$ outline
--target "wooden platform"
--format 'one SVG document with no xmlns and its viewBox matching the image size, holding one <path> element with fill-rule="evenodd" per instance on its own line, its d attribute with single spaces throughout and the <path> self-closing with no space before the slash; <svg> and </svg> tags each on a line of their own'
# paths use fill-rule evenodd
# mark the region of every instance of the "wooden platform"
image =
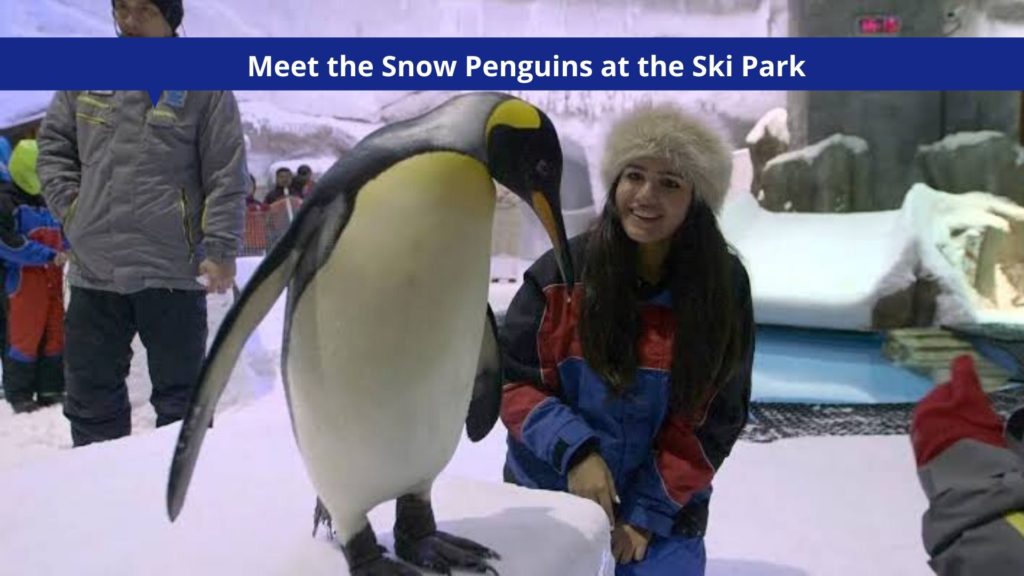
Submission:
<svg viewBox="0 0 1024 576">
<path fill-rule="evenodd" d="M 931 377 L 937 384 L 948 380 L 950 365 L 954 358 L 966 354 L 973 357 L 984 391 L 993 391 L 1003 387 L 1008 383 L 1012 375 L 1009 371 L 990 361 L 977 351 L 971 343 L 954 335 L 951 331 L 939 328 L 907 328 L 890 330 L 883 347 L 883 354 L 894 363 Z"/>
</svg>

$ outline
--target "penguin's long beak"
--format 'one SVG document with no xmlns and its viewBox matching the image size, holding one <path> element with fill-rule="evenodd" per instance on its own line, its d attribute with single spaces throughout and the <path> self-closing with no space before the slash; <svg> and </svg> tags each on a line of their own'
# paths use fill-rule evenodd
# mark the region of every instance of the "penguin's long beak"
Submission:
<svg viewBox="0 0 1024 576">
<path fill-rule="evenodd" d="M 552 243 L 557 263 L 568 294 L 572 293 L 575 282 L 573 265 L 561 210 L 554 209 L 548 198 L 551 192 L 532 191 L 529 204 L 547 232 Z M 558 191 L 553 191 L 554 197 L 558 197 Z"/>
</svg>

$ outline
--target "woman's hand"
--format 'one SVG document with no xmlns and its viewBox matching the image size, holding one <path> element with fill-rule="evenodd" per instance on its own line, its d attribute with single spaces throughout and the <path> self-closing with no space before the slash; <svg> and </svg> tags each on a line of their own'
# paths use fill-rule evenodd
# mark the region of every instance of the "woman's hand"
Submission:
<svg viewBox="0 0 1024 576">
<path fill-rule="evenodd" d="M 617 524 L 612 533 L 612 552 L 618 564 L 623 564 L 642 561 L 645 556 L 651 536 L 649 531 L 627 524 Z"/>
<path fill-rule="evenodd" d="M 615 489 L 613 477 L 607 465 L 601 456 L 596 452 L 587 456 L 568 471 L 568 490 L 572 494 L 595 501 L 604 509 L 608 517 L 610 526 L 614 527 L 615 523 L 613 503 L 619 503 L 619 498 Z"/>
</svg>

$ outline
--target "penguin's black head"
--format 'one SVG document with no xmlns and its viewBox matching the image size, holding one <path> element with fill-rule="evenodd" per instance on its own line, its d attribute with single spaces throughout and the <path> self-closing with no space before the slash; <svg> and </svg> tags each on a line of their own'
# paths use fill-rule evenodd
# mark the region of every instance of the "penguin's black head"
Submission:
<svg viewBox="0 0 1024 576">
<path fill-rule="evenodd" d="M 522 100 L 511 98 L 501 102 L 491 112 L 486 127 L 488 167 L 492 178 L 513 192 L 529 205 L 541 221 L 551 240 L 562 277 L 571 294 L 574 283 L 574 274 L 560 204 L 560 187 L 562 172 L 562 153 L 557 133 L 549 118 L 539 109 Z"/>
</svg>

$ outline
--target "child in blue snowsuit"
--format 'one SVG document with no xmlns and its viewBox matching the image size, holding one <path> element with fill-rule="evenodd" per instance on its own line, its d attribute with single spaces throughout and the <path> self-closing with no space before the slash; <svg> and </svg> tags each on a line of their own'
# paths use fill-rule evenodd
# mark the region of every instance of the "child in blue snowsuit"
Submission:
<svg viewBox="0 0 1024 576">
<path fill-rule="evenodd" d="M 6 137 L 0 136 L 0 184 L 5 183 L 9 183 L 10 179 L 8 167 L 7 167 L 11 153 L 11 148 L 9 140 Z"/>
<path fill-rule="evenodd" d="M 0 189 L 5 189 L 10 182 L 9 170 L 7 166 L 10 158 L 11 150 L 10 142 L 6 137 L 0 136 Z M 6 306 L 0 306 L 0 351 L 6 350 L 7 336 L 6 331 Z M 0 382 L 0 398 L 4 398 L 4 392 L 2 384 Z M 0 277 L 3 277 L 3 268 L 2 261 L 0 261 Z"/>
<path fill-rule="evenodd" d="M 35 169 L 38 150 L 35 140 L 22 140 L 15 147 L 8 166 L 12 182 L 0 185 L 0 257 L 6 270 L 4 284 L 7 301 L 7 326 L 8 342 L 5 350 L 3 381 L 6 399 L 16 412 L 26 412 L 61 402 L 64 391 L 63 362 L 64 332 L 63 279 L 62 266 L 67 245 L 59 224 L 46 207 L 39 194 L 40 184 Z"/>
<path fill-rule="evenodd" d="M 724 200 L 731 172 L 731 152 L 721 139 L 699 120 L 670 105 L 638 109 L 618 122 L 608 138 L 602 172 L 609 189 L 607 202 L 593 230 L 570 241 L 579 284 L 569 287 L 561 284 L 552 252 L 542 257 L 530 268 L 506 315 L 501 334 L 505 379 L 501 418 L 509 431 L 505 479 L 532 488 L 567 491 L 601 504 L 609 519 L 617 576 L 696 576 L 705 573 L 704 539 L 712 481 L 747 421 L 755 334 L 749 282 L 744 266 L 730 251 L 717 225 L 716 215 Z"/>
</svg>

